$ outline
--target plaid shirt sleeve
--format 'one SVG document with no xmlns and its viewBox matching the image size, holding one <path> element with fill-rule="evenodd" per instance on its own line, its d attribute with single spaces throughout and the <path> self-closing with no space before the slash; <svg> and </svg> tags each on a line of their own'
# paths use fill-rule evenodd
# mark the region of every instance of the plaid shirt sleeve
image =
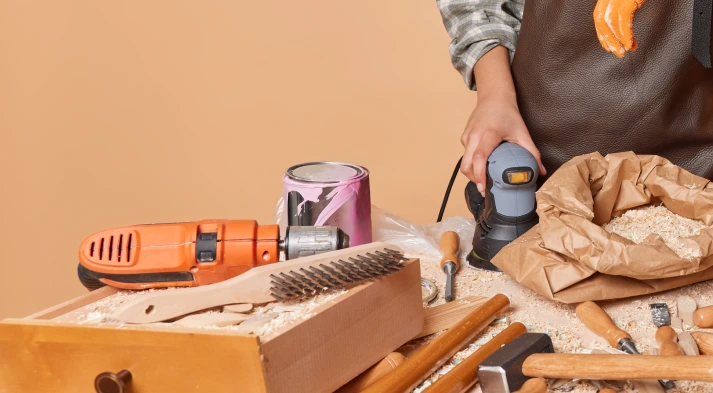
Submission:
<svg viewBox="0 0 713 393">
<path fill-rule="evenodd" d="M 445 26 L 452 40 L 449 46 L 452 62 L 454 66 L 462 75 L 468 87 L 472 90 L 477 90 L 473 71 L 474 64 L 486 53 L 498 45 L 502 45 L 508 49 L 512 60 L 521 23 L 525 0 L 436 0 Z"/>
</svg>

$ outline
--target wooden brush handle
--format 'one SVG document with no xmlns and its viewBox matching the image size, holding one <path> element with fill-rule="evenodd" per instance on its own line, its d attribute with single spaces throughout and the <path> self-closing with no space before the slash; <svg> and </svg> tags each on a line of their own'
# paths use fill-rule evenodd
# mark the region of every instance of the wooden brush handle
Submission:
<svg viewBox="0 0 713 393">
<path fill-rule="evenodd" d="M 365 389 L 362 393 L 404 393 L 409 392 L 441 366 L 494 320 L 497 314 L 507 308 L 511 302 L 505 295 L 499 294 L 488 300 L 485 304 L 466 316 L 451 328 L 422 348 L 403 363 L 372 385 Z"/>
<path fill-rule="evenodd" d="M 522 368 L 523 374 L 529 377 L 568 379 L 613 380 L 682 380 L 708 382 L 713 382 L 713 356 L 657 356 L 635 355 L 564 354 L 533 354 L 526 359 Z"/>
<path fill-rule="evenodd" d="M 700 328 L 713 328 L 713 306 L 708 306 L 701 308 L 697 309 L 693 314 L 693 321 L 696 326 Z"/>
<path fill-rule="evenodd" d="M 441 269 L 443 269 L 444 264 L 448 262 L 453 262 L 458 269 L 459 265 L 459 259 L 458 257 L 460 241 L 459 237 L 457 233 L 452 231 L 447 231 L 441 236 L 440 243 L 440 248 L 443 255 L 440 265 Z"/>
<path fill-rule="evenodd" d="M 545 380 L 540 378 L 532 378 L 525 382 L 521 388 L 515 393 L 546 393 L 548 389 L 547 384 Z"/>
<path fill-rule="evenodd" d="M 576 308 L 576 314 L 581 321 L 593 332 L 606 340 L 613 348 L 617 348 L 620 341 L 625 338 L 631 339 L 631 336 L 626 332 L 618 328 L 611 319 L 609 315 L 600 307 L 591 301 L 587 301 L 579 304 Z"/>
<path fill-rule="evenodd" d="M 693 337 L 697 344 L 699 350 L 702 355 L 713 355 L 713 333 L 695 332 L 690 332 L 691 336 Z"/>
<path fill-rule="evenodd" d="M 522 324 L 517 322 L 512 324 L 464 360 L 421 393 L 460 393 L 466 391 L 475 384 L 477 380 L 476 373 L 479 365 L 501 347 L 527 331 L 526 327 Z"/>
<path fill-rule="evenodd" d="M 242 303 L 262 304 L 275 301 L 270 292 L 272 278 L 269 276 L 288 272 L 293 270 L 299 272 L 301 268 L 317 267 L 321 264 L 329 264 L 329 262 L 383 250 L 387 248 L 401 252 L 399 248 L 386 243 L 372 243 L 359 246 L 282 262 L 259 266 L 228 280 L 204 286 L 166 290 L 140 296 L 137 300 L 128 302 L 118 308 L 111 314 L 111 318 L 126 323 L 153 323 L 167 320 L 205 309 L 229 304 Z"/>
<path fill-rule="evenodd" d="M 371 385 L 398 366 L 404 361 L 404 356 L 397 352 L 393 352 L 378 363 L 367 370 L 336 391 L 335 393 L 357 393 Z"/>
</svg>

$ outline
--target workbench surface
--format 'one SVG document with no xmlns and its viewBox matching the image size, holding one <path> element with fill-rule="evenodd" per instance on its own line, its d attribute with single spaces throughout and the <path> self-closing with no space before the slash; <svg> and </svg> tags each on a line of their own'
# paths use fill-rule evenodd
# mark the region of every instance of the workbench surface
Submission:
<svg viewBox="0 0 713 393">
<path fill-rule="evenodd" d="M 455 301 L 466 296 L 478 296 L 489 297 L 501 292 L 511 298 L 512 307 L 508 314 L 511 322 L 521 322 L 527 326 L 529 331 L 547 333 L 551 336 L 556 352 L 579 353 L 594 349 L 609 348 L 605 341 L 592 333 L 575 316 L 575 305 L 569 305 L 553 301 L 541 296 L 519 284 L 505 274 L 474 269 L 462 264 L 456 276 Z M 640 352 L 644 354 L 656 354 L 656 343 L 654 337 L 657 328 L 652 322 L 649 303 L 667 303 L 672 316 L 676 314 L 676 299 L 683 294 L 695 299 L 700 307 L 713 304 L 713 280 L 661 293 L 621 300 L 597 302 L 607 311 L 618 326 L 630 333 Z M 439 297 L 431 306 L 443 304 L 443 288 L 446 276 L 439 268 L 440 260 L 421 256 L 422 277 L 433 279 L 439 287 Z M 587 381 L 559 381 L 553 392 L 598 392 L 598 387 Z M 667 392 L 673 393 L 692 393 L 713 392 L 713 383 L 678 381 L 677 387 Z M 505 324 L 493 325 L 468 348 L 455 356 L 456 361 L 471 352 L 505 328 Z M 654 381 L 646 388 L 628 383 L 620 383 L 619 389 L 625 392 L 664 392 L 658 383 Z M 407 356 L 438 335 L 436 334 L 409 343 L 398 350 Z M 420 391 L 454 366 L 451 360 L 415 391 Z M 469 393 L 481 393 L 477 384 Z M 704 332 L 711 329 L 699 329 Z"/>
</svg>

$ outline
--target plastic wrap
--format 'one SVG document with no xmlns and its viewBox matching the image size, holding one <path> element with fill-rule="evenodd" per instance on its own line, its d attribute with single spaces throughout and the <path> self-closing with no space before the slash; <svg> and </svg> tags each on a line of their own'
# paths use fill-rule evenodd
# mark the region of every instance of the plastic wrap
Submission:
<svg viewBox="0 0 713 393">
<path fill-rule="evenodd" d="M 402 249 L 406 254 L 438 258 L 442 255 L 439 250 L 439 238 L 445 231 L 454 231 L 460 235 L 460 256 L 464 257 L 470 250 L 475 228 L 474 218 L 454 217 L 446 219 L 439 223 L 421 224 L 415 224 L 403 218 L 372 205 L 372 227 L 373 241 L 390 243 Z M 283 235 L 286 219 L 284 198 L 279 198 L 275 215 L 275 222 L 280 225 Z"/>
</svg>

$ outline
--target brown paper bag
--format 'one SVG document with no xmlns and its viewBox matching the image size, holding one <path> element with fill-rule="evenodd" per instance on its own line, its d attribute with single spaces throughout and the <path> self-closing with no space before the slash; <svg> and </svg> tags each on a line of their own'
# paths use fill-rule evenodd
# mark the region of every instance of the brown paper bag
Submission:
<svg viewBox="0 0 713 393">
<path fill-rule="evenodd" d="M 623 152 L 604 156 L 596 153 L 576 157 L 565 164 L 548 179 L 537 193 L 537 209 L 539 224 L 507 246 L 492 260 L 493 264 L 522 284 L 544 296 L 567 303 L 595 300 L 615 299 L 663 291 L 713 278 L 713 227 L 703 229 L 699 235 L 681 240 L 687 247 L 700 249 L 702 257 L 689 260 L 681 258 L 657 236 L 651 236 L 638 244 L 615 234 L 608 233 L 600 226 L 629 209 L 654 203 L 662 203 L 672 212 L 688 218 L 700 220 L 710 226 L 713 222 L 713 185 L 706 179 L 694 175 L 661 157 Z"/>
</svg>

